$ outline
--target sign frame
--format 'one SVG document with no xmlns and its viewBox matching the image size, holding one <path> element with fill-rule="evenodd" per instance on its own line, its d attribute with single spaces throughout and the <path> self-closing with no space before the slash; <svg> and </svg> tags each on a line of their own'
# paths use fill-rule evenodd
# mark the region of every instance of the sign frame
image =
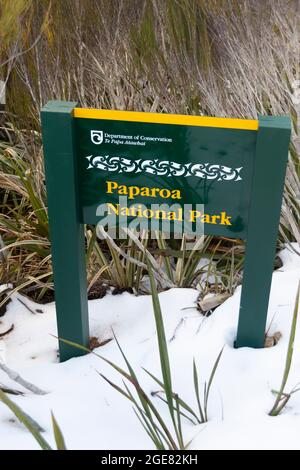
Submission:
<svg viewBox="0 0 300 470">
<path fill-rule="evenodd" d="M 89 331 L 84 229 L 80 216 L 78 181 L 78 163 L 75 140 L 75 119 L 94 116 L 99 116 L 99 111 L 77 108 L 77 102 L 49 101 L 42 109 L 41 114 L 51 245 L 58 333 L 58 337 L 89 347 Z M 291 122 L 289 116 L 259 116 L 259 120 L 250 120 L 171 115 L 177 125 L 202 125 L 208 127 L 239 128 L 248 128 L 257 131 L 251 194 L 251 201 L 249 209 L 243 279 L 235 348 L 244 347 L 260 348 L 264 347 L 266 322 L 276 247 L 291 130 Z M 117 120 L 123 112 L 124 121 L 135 119 L 139 122 L 167 122 L 169 115 L 150 113 L 137 113 L 114 111 Z M 60 361 L 65 361 L 73 357 L 83 355 L 83 351 L 60 341 Z"/>
</svg>

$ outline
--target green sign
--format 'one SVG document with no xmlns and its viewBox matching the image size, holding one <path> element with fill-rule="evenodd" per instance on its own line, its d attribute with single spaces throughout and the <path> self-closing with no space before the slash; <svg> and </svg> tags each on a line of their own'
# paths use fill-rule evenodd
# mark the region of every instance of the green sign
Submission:
<svg viewBox="0 0 300 470">
<path fill-rule="evenodd" d="M 263 347 L 267 312 L 290 136 L 290 119 L 286 117 L 261 117 L 257 120 L 249 120 L 86 109 L 76 108 L 76 103 L 51 101 L 42 109 L 42 122 L 55 293 L 59 337 L 86 345 L 89 337 L 83 224 L 97 224 L 104 218 L 103 207 L 108 215 L 117 219 L 135 220 L 152 230 L 154 222 L 162 230 L 168 222 L 172 230 L 196 233 L 200 226 L 203 233 L 246 240 L 246 254 L 236 346 Z M 80 354 L 79 350 L 65 344 L 60 344 L 61 361 Z"/>
<path fill-rule="evenodd" d="M 120 195 L 126 196 L 129 203 L 133 203 L 136 210 L 127 211 L 128 215 L 138 213 L 139 203 L 148 206 L 154 203 L 173 205 L 177 204 L 177 209 L 173 215 L 165 211 L 157 214 L 145 212 L 156 219 L 172 217 L 181 223 L 183 216 L 183 206 L 189 203 L 192 207 L 186 216 L 190 222 L 203 221 L 205 233 L 224 236 L 246 238 L 247 228 L 257 129 L 257 121 L 231 120 L 188 116 L 183 118 L 183 123 L 178 124 L 178 115 L 175 120 L 168 115 L 160 122 L 160 115 L 150 114 L 151 122 L 144 122 L 149 114 L 109 111 L 75 110 L 75 135 L 79 169 L 79 198 L 82 209 L 82 222 L 97 223 L 96 211 L 100 201 L 108 204 L 109 212 L 120 213 L 119 200 Z M 205 206 L 205 213 L 196 210 L 196 204 Z M 234 128 L 213 127 L 231 123 Z M 131 121 L 131 116 L 140 115 L 140 121 Z"/>
</svg>

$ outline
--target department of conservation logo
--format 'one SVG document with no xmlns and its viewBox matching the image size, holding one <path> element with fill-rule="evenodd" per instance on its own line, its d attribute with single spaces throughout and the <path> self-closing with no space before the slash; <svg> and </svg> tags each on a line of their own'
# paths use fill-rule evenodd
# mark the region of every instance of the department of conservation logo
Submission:
<svg viewBox="0 0 300 470">
<path fill-rule="evenodd" d="M 102 144 L 103 140 L 103 131 L 95 130 L 91 130 L 90 132 L 92 144 L 93 143 L 97 145 L 98 145 Z"/>
</svg>

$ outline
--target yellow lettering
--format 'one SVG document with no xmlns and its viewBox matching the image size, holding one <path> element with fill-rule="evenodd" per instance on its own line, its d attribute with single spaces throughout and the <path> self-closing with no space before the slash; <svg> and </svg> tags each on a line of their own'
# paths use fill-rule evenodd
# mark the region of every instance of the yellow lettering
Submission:
<svg viewBox="0 0 300 470">
<path fill-rule="evenodd" d="M 121 207 L 121 215 L 126 215 L 126 216 L 130 215 L 128 213 L 129 211 L 127 207 Z"/>
<path fill-rule="evenodd" d="M 148 187 L 142 187 L 141 190 L 141 196 L 149 197 L 150 196 L 150 192 Z"/>
<path fill-rule="evenodd" d="M 164 188 L 162 189 L 161 189 L 159 193 L 160 197 L 165 198 L 169 198 L 171 195 L 171 191 L 168 189 Z"/>
<path fill-rule="evenodd" d="M 134 199 L 135 196 L 139 194 L 139 188 L 136 186 L 131 186 L 129 187 L 128 188 L 128 198 L 130 199 Z"/>
<path fill-rule="evenodd" d="M 157 197 L 157 194 L 155 193 L 159 192 L 159 189 L 157 188 L 149 188 L 150 191 L 149 194 L 150 197 Z"/>
<path fill-rule="evenodd" d="M 160 218 L 164 220 L 166 219 L 166 212 L 162 210 L 157 210 L 155 213 L 155 217 L 153 218 L 160 219 Z"/>
<path fill-rule="evenodd" d="M 202 215 L 203 214 L 199 211 L 195 210 L 191 210 L 190 213 L 190 220 L 191 222 L 195 222 L 196 219 Z"/>
<path fill-rule="evenodd" d="M 147 209 L 143 211 L 143 216 L 146 218 L 153 218 L 153 214 L 154 214 L 153 210 L 149 209 Z"/>
<path fill-rule="evenodd" d="M 105 191 L 109 194 L 116 193 L 120 195 L 127 195 L 130 200 L 134 199 L 137 196 L 146 197 L 150 197 L 154 198 L 159 197 L 166 199 L 168 198 L 177 199 L 181 199 L 181 191 L 177 189 L 172 190 L 165 188 L 156 188 L 133 186 L 128 186 L 124 184 L 122 185 L 114 181 L 106 181 L 107 190 Z M 196 212 L 194 210 L 194 216 L 196 216 Z"/>
<path fill-rule="evenodd" d="M 111 211 L 111 210 L 117 215 L 119 215 L 119 203 L 118 205 L 117 203 L 115 207 L 112 203 L 108 203 L 107 205 L 109 214 L 113 213 Z"/>
<path fill-rule="evenodd" d="M 171 194 L 171 198 L 174 199 L 181 199 L 181 194 L 180 190 L 172 190 Z"/>
<path fill-rule="evenodd" d="M 203 214 L 201 218 L 201 221 L 204 223 L 211 223 L 210 220 L 210 215 L 208 214 Z"/>
<path fill-rule="evenodd" d="M 221 212 L 221 219 L 220 224 L 223 225 L 232 225 L 230 221 L 231 217 L 232 218 L 231 216 L 227 216 L 226 213 L 227 212 Z"/>
<path fill-rule="evenodd" d="M 220 216 L 216 215 L 212 215 L 211 218 L 212 221 L 210 222 L 213 224 L 217 224 L 217 222 L 218 224 L 217 219 L 220 219 Z"/>
<path fill-rule="evenodd" d="M 176 217 L 176 212 L 174 211 L 170 211 L 172 212 L 169 212 L 168 216 L 168 220 L 181 220 Z"/>
<path fill-rule="evenodd" d="M 107 187 L 107 193 L 110 193 L 110 195 L 113 191 L 115 189 L 119 186 L 118 185 L 116 182 L 110 181 L 106 181 Z"/>
<path fill-rule="evenodd" d="M 118 188 L 118 194 L 123 195 L 127 195 L 127 186 L 123 185 L 120 185 Z"/>
</svg>

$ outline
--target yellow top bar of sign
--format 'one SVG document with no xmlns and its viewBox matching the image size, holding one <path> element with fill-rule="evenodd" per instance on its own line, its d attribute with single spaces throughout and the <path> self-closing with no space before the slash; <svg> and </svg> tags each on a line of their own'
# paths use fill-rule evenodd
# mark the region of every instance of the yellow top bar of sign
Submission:
<svg viewBox="0 0 300 470">
<path fill-rule="evenodd" d="M 124 111 L 104 110 L 80 108 L 74 108 L 74 118 L 80 118 L 95 119 L 140 122 L 151 123 L 170 124 L 192 126 L 197 126 L 223 128 L 258 131 L 258 120 L 227 118 L 210 117 L 189 115 L 166 114 L 143 112 Z"/>
</svg>

